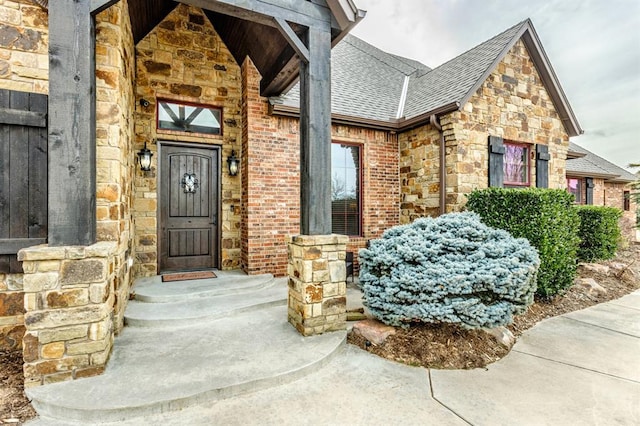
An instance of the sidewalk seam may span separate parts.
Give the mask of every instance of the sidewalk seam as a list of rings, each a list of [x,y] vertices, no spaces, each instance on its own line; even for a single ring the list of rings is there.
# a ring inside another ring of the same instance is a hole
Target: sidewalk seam
[[[599,374],[605,376],[629,382],[637,384],[640,384],[640,381],[635,380],[596,370],[571,364],[566,362],[560,361],[529,353],[518,350],[512,349],[512,351],[520,354],[529,356],[551,362],[564,365],[578,369],[587,371]]]
[[[613,301],[607,303],[611,305],[636,311],[640,311],[640,308],[633,307],[616,303],[614,303],[620,299],[617,299]],[[597,306],[596,304],[595,306]]]
[[[429,386],[432,399],[442,406],[444,408],[449,411],[454,415],[469,425],[474,426],[471,422],[466,419],[461,415],[441,401],[436,397],[434,392],[433,385],[433,379],[431,373],[431,369],[427,368],[428,379],[429,381]]]
[[[640,336],[631,334],[599,325],[588,322],[586,322],[583,320],[578,319],[566,316],[562,316],[561,318],[569,320],[583,324],[589,326],[594,327],[612,332],[618,334],[638,339],[640,339]]]

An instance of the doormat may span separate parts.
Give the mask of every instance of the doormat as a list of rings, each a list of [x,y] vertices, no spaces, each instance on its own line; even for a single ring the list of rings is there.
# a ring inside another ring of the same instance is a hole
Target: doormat
[[[162,282],[167,282],[180,281],[201,279],[216,278],[216,275],[211,271],[195,271],[191,272],[177,273],[162,274]]]

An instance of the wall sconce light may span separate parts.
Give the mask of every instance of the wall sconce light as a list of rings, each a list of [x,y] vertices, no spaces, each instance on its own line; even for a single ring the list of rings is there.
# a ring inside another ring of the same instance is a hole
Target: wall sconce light
[[[151,169],[151,158],[154,154],[149,150],[147,148],[147,144],[145,140],[144,148],[142,149],[137,153],[138,159],[139,164],[142,171],[150,171]]]
[[[235,150],[232,150],[232,152],[230,156],[229,156],[227,160],[229,171],[230,176],[235,176],[238,174],[239,168],[239,160],[236,156],[236,154]]]

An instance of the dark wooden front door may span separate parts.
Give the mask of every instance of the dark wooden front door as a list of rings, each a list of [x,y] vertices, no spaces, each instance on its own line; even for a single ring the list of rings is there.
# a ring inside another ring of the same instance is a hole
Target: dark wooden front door
[[[160,173],[161,191],[160,200],[160,271],[218,268],[218,247],[219,173],[220,156],[218,147],[210,148],[161,144]]]

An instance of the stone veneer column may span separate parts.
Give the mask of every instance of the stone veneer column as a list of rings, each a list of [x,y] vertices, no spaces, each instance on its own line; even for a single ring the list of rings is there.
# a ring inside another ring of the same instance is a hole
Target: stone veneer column
[[[346,236],[340,235],[310,236],[301,235],[288,238],[289,278],[288,311],[288,320],[302,335],[307,336],[319,334],[330,331],[346,330],[346,269],[345,265],[346,251],[346,245],[350,239]]]
[[[116,242],[101,242],[90,246],[49,247],[45,245],[23,249],[18,252],[18,259],[24,263],[25,321],[26,332],[23,341],[25,387],[29,387],[101,374],[110,355],[114,334],[113,315],[115,299],[114,285]]]

